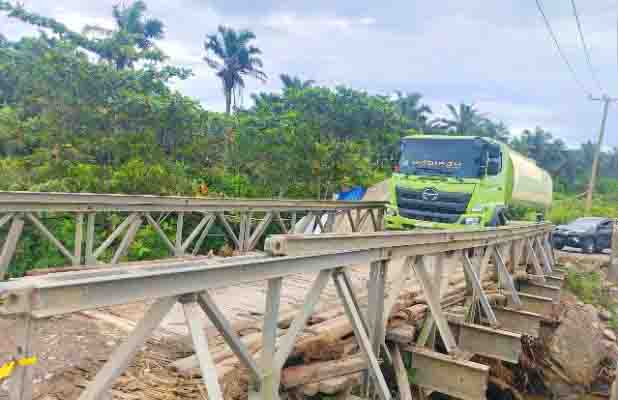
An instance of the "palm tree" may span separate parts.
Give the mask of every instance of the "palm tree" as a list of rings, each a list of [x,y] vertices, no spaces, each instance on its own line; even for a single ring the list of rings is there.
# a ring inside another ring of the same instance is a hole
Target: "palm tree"
[[[219,26],[216,34],[207,35],[204,47],[207,53],[204,60],[210,67],[217,71],[217,76],[221,79],[226,103],[226,114],[230,113],[232,107],[240,97],[245,86],[244,76],[249,76],[265,82],[267,78],[266,74],[261,70],[263,63],[259,56],[262,50],[248,43],[255,38],[255,34],[248,30],[237,31],[230,27]]]
[[[427,105],[421,103],[422,95],[418,93],[404,94],[397,90],[396,95],[395,103],[401,115],[407,120],[406,127],[422,131],[426,130],[428,126],[428,115],[432,113],[431,108]]]
[[[41,28],[50,30],[68,42],[94,53],[102,59],[115,65],[117,69],[132,68],[135,63],[140,60],[147,60],[153,62],[159,62],[165,59],[164,53],[154,45],[154,40],[163,38],[164,32],[164,25],[159,19],[146,19],[144,15],[147,9],[146,3],[142,0],[137,0],[131,3],[114,6],[112,14],[116,24],[116,29],[107,29],[96,26],[85,26],[83,33],[78,33],[71,30],[65,25],[51,18],[27,11],[21,4],[12,5],[7,2],[0,0],[0,12],[6,12],[9,17],[18,19],[24,22]],[[90,34],[96,34],[93,39]]]
[[[500,141],[506,143],[508,143],[510,137],[510,133],[508,127],[502,122],[496,123],[489,119],[484,118],[481,122],[481,127],[482,131],[480,133],[481,136],[489,137]]]
[[[117,69],[132,68],[135,62],[142,58],[158,60],[162,60],[163,54],[156,48],[154,40],[164,38],[164,23],[158,19],[150,18],[146,19],[145,14],[147,10],[147,4],[141,0],[137,0],[128,5],[122,4],[114,6],[112,13],[117,29],[109,30],[95,26],[86,26],[83,34],[95,33],[100,34],[108,38],[106,46],[102,46],[102,58],[106,59],[115,63]],[[136,46],[140,51],[136,52]]]
[[[303,80],[296,76],[291,76],[287,74],[281,74],[280,77],[281,80],[285,89],[291,89],[291,88],[300,90],[310,88],[315,84],[315,80]]]
[[[469,105],[461,102],[457,108],[451,104],[447,104],[451,117],[450,119],[444,118],[437,120],[438,124],[441,128],[459,135],[480,133],[482,124],[485,119],[484,115],[477,110],[473,105]]]

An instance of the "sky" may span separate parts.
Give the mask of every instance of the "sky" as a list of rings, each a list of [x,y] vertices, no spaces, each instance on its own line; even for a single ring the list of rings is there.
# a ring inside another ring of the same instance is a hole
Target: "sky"
[[[224,104],[220,82],[203,61],[205,34],[214,33],[220,24],[240,29],[251,29],[257,36],[256,45],[262,49],[268,82],[264,84],[248,79],[244,105],[250,105],[250,92],[282,90],[278,75],[284,73],[314,80],[318,85],[333,86],[341,84],[376,94],[392,94],[395,90],[423,93],[423,100],[440,116],[447,114],[446,103],[472,103],[489,117],[505,122],[514,134],[540,125],[573,147],[598,136],[602,109],[601,103],[589,100],[588,95],[598,96],[604,93],[618,97],[617,23],[618,5],[615,0],[578,1],[577,6],[593,69],[601,83],[601,90],[596,86],[580,42],[570,1],[544,0],[544,8],[559,41],[584,88],[578,85],[559,56],[533,0],[443,0],[437,3],[432,1],[306,0],[254,0],[148,0],[148,15],[163,20],[166,27],[165,39],[158,44],[169,54],[171,64],[191,67],[194,77],[174,85],[183,93],[197,99],[208,109],[223,110]],[[26,8],[57,19],[76,31],[89,23],[112,28],[111,7],[120,0],[21,0]],[[0,16],[0,32],[12,39],[37,32],[19,21]],[[618,146],[618,102],[610,107],[604,147]]]

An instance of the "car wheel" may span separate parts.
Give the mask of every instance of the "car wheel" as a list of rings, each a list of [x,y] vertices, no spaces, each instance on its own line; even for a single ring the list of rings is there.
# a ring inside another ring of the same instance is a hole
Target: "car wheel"
[[[593,240],[591,239],[586,239],[582,244],[582,251],[587,254],[593,254],[595,251],[595,244]]]

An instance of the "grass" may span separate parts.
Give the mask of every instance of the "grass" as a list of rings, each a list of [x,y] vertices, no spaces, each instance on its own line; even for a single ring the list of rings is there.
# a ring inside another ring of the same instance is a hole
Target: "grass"
[[[575,219],[584,216],[585,198],[581,196],[577,197],[573,195],[567,195],[556,193],[548,219],[555,224],[564,224],[570,222]],[[607,194],[603,195],[594,195],[591,211],[591,216],[609,217],[618,218],[618,198],[616,194]]]
[[[609,311],[610,315],[609,326],[613,329],[618,329],[618,303],[613,300],[606,289],[603,286],[602,277],[600,273],[595,271],[587,272],[581,272],[570,270],[566,277],[566,287],[580,300],[586,304],[591,304],[597,307],[601,307]]]

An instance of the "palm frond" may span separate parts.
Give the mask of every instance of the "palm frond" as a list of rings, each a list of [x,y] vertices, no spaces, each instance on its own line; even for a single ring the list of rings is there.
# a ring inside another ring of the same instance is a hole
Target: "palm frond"
[[[237,35],[237,40],[239,45],[246,48],[246,44],[250,41],[256,38],[255,34],[251,31],[247,30],[241,30]]]
[[[207,39],[204,43],[204,48],[207,52],[212,51],[216,55],[221,58],[226,58],[226,51],[221,40],[219,36],[215,35],[207,35]]]
[[[260,57],[249,57],[248,60],[248,64],[252,66],[253,68],[256,67],[261,68],[263,67],[263,63]]]
[[[93,25],[87,25],[82,29],[83,34],[87,35],[92,33],[104,36],[108,36],[112,35],[113,31],[99,26]]]
[[[262,54],[262,51],[258,48],[254,46],[249,46],[247,52],[249,53],[247,54],[253,55]]]
[[[250,70],[246,72],[247,74],[261,81],[262,82],[266,82],[268,78],[266,74],[266,73],[260,70]]]
[[[164,36],[164,26],[163,22],[157,19],[149,19],[145,21],[143,33],[145,37],[155,39],[162,39]]]
[[[451,104],[447,104],[447,108],[448,108],[451,114],[454,119],[459,119],[459,114],[457,110],[454,105]]]
[[[222,63],[212,58],[206,56],[202,58],[210,68],[214,69],[218,69],[221,67]]]

